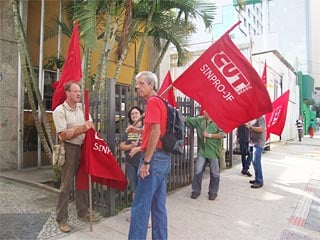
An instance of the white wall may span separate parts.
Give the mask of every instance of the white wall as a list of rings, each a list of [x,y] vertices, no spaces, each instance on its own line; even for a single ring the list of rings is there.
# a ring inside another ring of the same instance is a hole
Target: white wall
[[[267,87],[271,100],[273,101],[278,98],[283,93],[290,89],[289,101],[288,105],[286,122],[281,138],[282,141],[290,140],[296,137],[297,133],[295,122],[299,115],[299,88],[296,84],[296,76],[292,70],[292,66],[288,66],[280,59],[281,55],[276,51],[272,52],[258,54],[253,56],[253,65],[261,77],[264,65],[265,59],[267,63]],[[271,142],[280,140],[279,136],[271,134]],[[280,83],[282,79],[282,93],[281,92]]]

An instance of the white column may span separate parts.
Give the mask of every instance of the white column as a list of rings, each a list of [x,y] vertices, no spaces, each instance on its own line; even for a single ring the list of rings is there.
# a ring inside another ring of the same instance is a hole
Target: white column
[[[20,54],[18,51],[18,74],[17,72],[18,79],[17,92],[18,90],[17,99],[18,97],[17,122],[17,168],[19,172],[22,168],[23,159],[23,155],[24,131],[24,83],[22,75]],[[25,30],[27,25],[26,22],[27,18],[25,16],[28,14],[26,13],[27,9],[28,1],[20,1],[19,4],[19,9],[20,15],[22,22],[26,23],[23,26]]]
[[[44,23],[45,5],[45,1],[43,0],[41,2],[41,14],[40,33],[40,41],[39,56],[39,60],[38,79],[38,84],[41,96],[42,100],[43,99],[44,85],[43,63],[43,48],[44,28]],[[37,163],[39,169],[41,166],[41,142],[38,136],[38,156]],[[39,106],[38,107],[38,113],[39,119],[41,122],[41,114]]]

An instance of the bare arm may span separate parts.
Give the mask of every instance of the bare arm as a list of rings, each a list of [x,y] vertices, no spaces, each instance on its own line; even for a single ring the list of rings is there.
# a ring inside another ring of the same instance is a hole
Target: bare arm
[[[144,129],[139,127],[134,127],[133,125],[129,125],[126,130],[127,133],[137,133],[142,134]]]
[[[148,142],[147,148],[145,152],[145,156],[144,159],[147,163],[148,162],[151,160],[152,156],[154,153],[156,149],[156,146],[160,138],[160,132],[161,134],[160,128],[160,124],[152,124],[151,127],[151,131],[150,136]]]
[[[250,126],[249,129],[255,132],[262,133],[265,131],[265,128],[261,127]]]
[[[216,133],[210,134],[206,131],[204,131],[203,134],[204,137],[214,139],[219,139],[224,138],[224,135],[220,134],[221,133]]]
[[[159,140],[161,131],[160,130],[160,124],[152,124],[151,127],[151,131],[150,136],[148,142],[147,148],[145,152],[144,159],[145,162],[150,162],[153,155],[156,149],[156,146]],[[140,172],[139,174],[141,178],[147,177],[149,174],[150,164],[146,164],[148,165],[142,165],[141,169],[140,167]]]
[[[94,128],[92,121],[86,121],[85,124],[76,126],[73,127],[65,130],[59,133],[59,138],[62,140],[69,140],[78,136],[86,132],[88,129],[93,128]]]
[[[246,127],[250,130],[255,132],[262,133],[266,130],[265,129],[264,127],[252,126],[250,124],[246,124]]]
[[[137,147],[137,142],[133,142],[129,144],[125,144],[127,143],[124,141],[122,142],[121,142],[119,146],[120,150],[125,151],[127,151],[135,147]]]

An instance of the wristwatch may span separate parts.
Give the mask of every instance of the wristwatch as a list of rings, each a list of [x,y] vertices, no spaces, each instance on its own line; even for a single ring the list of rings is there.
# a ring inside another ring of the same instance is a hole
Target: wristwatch
[[[143,161],[144,166],[145,165],[149,165],[150,164],[150,160],[149,162],[145,161]]]
[[[209,133],[208,136],[208,138],[212,138],[212,134]]]

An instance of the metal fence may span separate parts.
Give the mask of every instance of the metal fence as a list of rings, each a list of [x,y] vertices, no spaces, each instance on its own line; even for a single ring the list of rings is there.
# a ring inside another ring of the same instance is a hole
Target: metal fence
[[[124,132],[128,124],[127,113],[130,108],[135,105],[144,106],[144,102],[133,94],[131,86],[116,84],[114,80],[110,79],[106,83],[107,97],[103,98],[92,94],[90,96],[90,112],[100,134],[105,139],[116,158],[121,169],[125,172],[125,161],[123,152],[119,150],[119,145],[122,133]],[[172,191],[180,187],[191,184],[194,168],[194,134],[193,129],[186,129],[186,141],[189,143],[185,145],[185,152],[181,155],[171,155],[171,170],[167,180],[167,190]],[[99,212],[104,216],[112,216],[122,209],[130,206],[132,201],[130,187],[127,187],[125,192],[118,191],[96,183],[92,183],[92,189],[93,209]],[[198,109],[193,101],[187,98],[177,98],[177,104],[183,116],[193,116],[197,113]],[[106,99],[104,102],[100,99]]]

